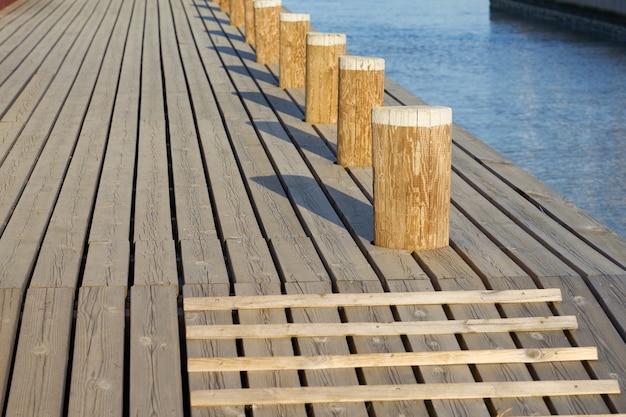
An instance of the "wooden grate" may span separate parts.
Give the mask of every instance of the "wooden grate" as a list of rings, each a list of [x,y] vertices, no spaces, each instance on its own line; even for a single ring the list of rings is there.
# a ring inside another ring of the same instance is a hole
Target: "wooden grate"
[[[485,382],[437,384],[363,385],[352,386],[256,388],[197,390],[191,391],[191,405],[196,407],[305,404],[386,401],[431,400],[590,395],[618,394],[620,389],[617,380],[587,380],[559,381]],[[192,374],[207,372],[295,371],[350,368],[441,366],[456,365],[516,363],[538,363],[598,360],[596,347],[547,347],[532,349],[501,349],[353,354],[312,356],[222,357],[218,352],[210,357],[189,357],[187,370]],[[187,325],[186,331],[187,340],[230,340],[339,337],[374,337],[390,335],[480,334],[510,332],[538,332],[572,330],[578,327],[574,316],[554,316],[489,319],[398,322],[311,323]],[[509,291],[445,291],[430,293],[337,294],[274,295],[184,298],[184,312],[236,311],[299,308],[331,308],[389,306],[561,302],[561,294],[558,289]]]

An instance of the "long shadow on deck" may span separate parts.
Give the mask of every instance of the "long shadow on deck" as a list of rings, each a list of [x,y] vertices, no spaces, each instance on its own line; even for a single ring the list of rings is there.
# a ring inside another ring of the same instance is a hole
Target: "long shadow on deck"
[[[272,180],[273,176],[253,177],[253,181],[284,197],[286,191],[290,199],[297,207],[300,212],[306,211],[320,218],[321,224],[325,221],[353,232],[360,237],[368,241],[373,241],[373,209],[371,205],[362,202],[328,185],[321,186],[314,178],[294,175],[281,176],[281,182],[284,186],[279,188],[279,183]],[[348,217],[354,220],[349,222]]]

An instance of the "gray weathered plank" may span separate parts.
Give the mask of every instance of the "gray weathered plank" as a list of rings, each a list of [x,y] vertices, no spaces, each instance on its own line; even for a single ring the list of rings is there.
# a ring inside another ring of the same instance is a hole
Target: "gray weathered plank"
[[[62,417],[64,407],[66,377],[74,297],[74,288],[39,288],[28,290],[26,297],[16,352],[15,361],[6,411],[8,417],[26,416]]]
[[[4,401],[8,391],[9,375],[12,363],[20,313],[22,302],[22,292],[18,289],[0,289],[0,385],[0,403],[4,404]]]
[[[135,286],[131,289],[130,320],[130,354],[129,405],[130,415],[137,416],[169,415],[176,416],[183,416],[183,401],[177,305],[177,288],[170,286]]]
[[[119,286],[83,288],[80,291],[77,306],[71,381],[68,410],[68,416],[78,417],[87,416],[123,416],[124,383],[125,313],[126,287]]]

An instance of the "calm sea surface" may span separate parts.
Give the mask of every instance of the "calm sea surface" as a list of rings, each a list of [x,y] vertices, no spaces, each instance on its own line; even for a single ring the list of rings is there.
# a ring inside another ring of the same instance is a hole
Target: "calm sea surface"
[[[346,33],[349,53],[385,58],[387,75],[430,104],[452,106],[454,120],[520,166],[581,207],[609,228],[626,237],[626,41],[616,42],[597,36],[580,33],[506,13],[489,12],[489,0],[283,0],[283,4],[293,12],[310,13],[312,25],[319,31]]]

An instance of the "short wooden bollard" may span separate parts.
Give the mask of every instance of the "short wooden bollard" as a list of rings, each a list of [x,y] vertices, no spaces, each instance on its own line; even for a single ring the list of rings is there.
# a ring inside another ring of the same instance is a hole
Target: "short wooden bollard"
[[[230,25],[237,27],[245,25],[245,13],[244,0],[230,0]]]
[[[245,36],[245,42],[250,45],[255,45],[255,28],[254,5],[255,0],[244,0],[244,9],[245,24],[244,28]]]
[[[374,182],[374,242],[377,246],[411,251],[441,248],[449,245],[450,188],[451,168],[451,130],[452,116],[450,108],[437,106],[414,106],[410,107],[375,107],[372,112],[373,162]]]
[[[282,88],[305,88],[306,61],[306,35],[310,29],[310,14],[285,13],[281,13],[280,18],[280,48],[279,71],[279,86]]]
[[[372,166],[372,108],[384,105],[384,69],[385,61],[380,58],[375,58],[344,55],[339,58],[339,91],[337,133],[337,163],[345,167]]]
[[[346,53],[346,35],[340,34],[309,32],[306,39],[306,71],[305,94],[305,120],[309,123],[329,124],[337,122],[338,104],[338,58]]]
[[[254,2],[256,54],[256,62],[264,64],[279,63],[280,47],[279,49],[280,37],[280,24],[281,0],[258,0]]]

